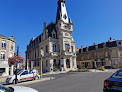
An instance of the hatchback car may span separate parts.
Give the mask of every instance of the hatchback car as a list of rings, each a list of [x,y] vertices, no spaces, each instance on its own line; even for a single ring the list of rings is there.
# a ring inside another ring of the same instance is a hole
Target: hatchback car
[[[109,78],[104,81],[104,86],[103,91],[106,92],[122,92],[122,69],[121,69],[116,72]]]
[[[20,82],[30,80],[37,80],[41,77],[40,76],[37,70],[33,69],[35,70],[32,69],[30,70],[23,70],[18,72],[17,75],[17,82]],[[11,76],[10,77],[6,79],[6,83],[10,84],[11,83],[15,84],[15,75]]]

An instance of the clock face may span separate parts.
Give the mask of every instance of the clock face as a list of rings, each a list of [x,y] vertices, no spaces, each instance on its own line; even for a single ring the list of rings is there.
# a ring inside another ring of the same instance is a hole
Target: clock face
[[[63,17],[66,21],[67,17],[66,14],[65,13]]]

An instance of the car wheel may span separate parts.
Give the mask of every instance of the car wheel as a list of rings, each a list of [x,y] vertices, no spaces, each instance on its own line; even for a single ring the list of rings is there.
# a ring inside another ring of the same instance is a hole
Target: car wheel
[[[15,84],[15,78],[12,83]],[[18,79],[17,82],[18,84]]]
[[[39,80],[39,77],[37,76],[36,75],[35,80]]]

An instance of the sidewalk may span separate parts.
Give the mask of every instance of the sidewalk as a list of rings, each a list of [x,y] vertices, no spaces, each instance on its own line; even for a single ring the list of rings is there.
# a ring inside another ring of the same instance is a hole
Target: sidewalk
[[[105,71],[93,69],[88,69],[92,72],[109,72],[108,68],[107,70],[106,68]]]
[[[5,82],[8,77],[9,76],[0,76],[0,82]]]
[[[69,71],[59,71],[55,72],[51,72],[45,73],[42,75],[47,75],[58,74],[67,73]]]

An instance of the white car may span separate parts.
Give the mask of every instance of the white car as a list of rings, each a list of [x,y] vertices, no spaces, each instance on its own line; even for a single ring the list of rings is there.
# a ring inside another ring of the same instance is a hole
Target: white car
[[[41,77],[40,76],[37,70],[33,69],[35,70],[31,69],[29,70],[23,70],[18,72],[17,75],[17,82],[20,82],[30,80],[37,80]],[[15,84],[15,75],[11,76],[10,77],[6,79],[6,83],[10,84],[11,83]]]
[[[27,87],[22,86],[10,87],[6,87],[2,85],[0,85],[0,92],[39,92],[37,90]]]

